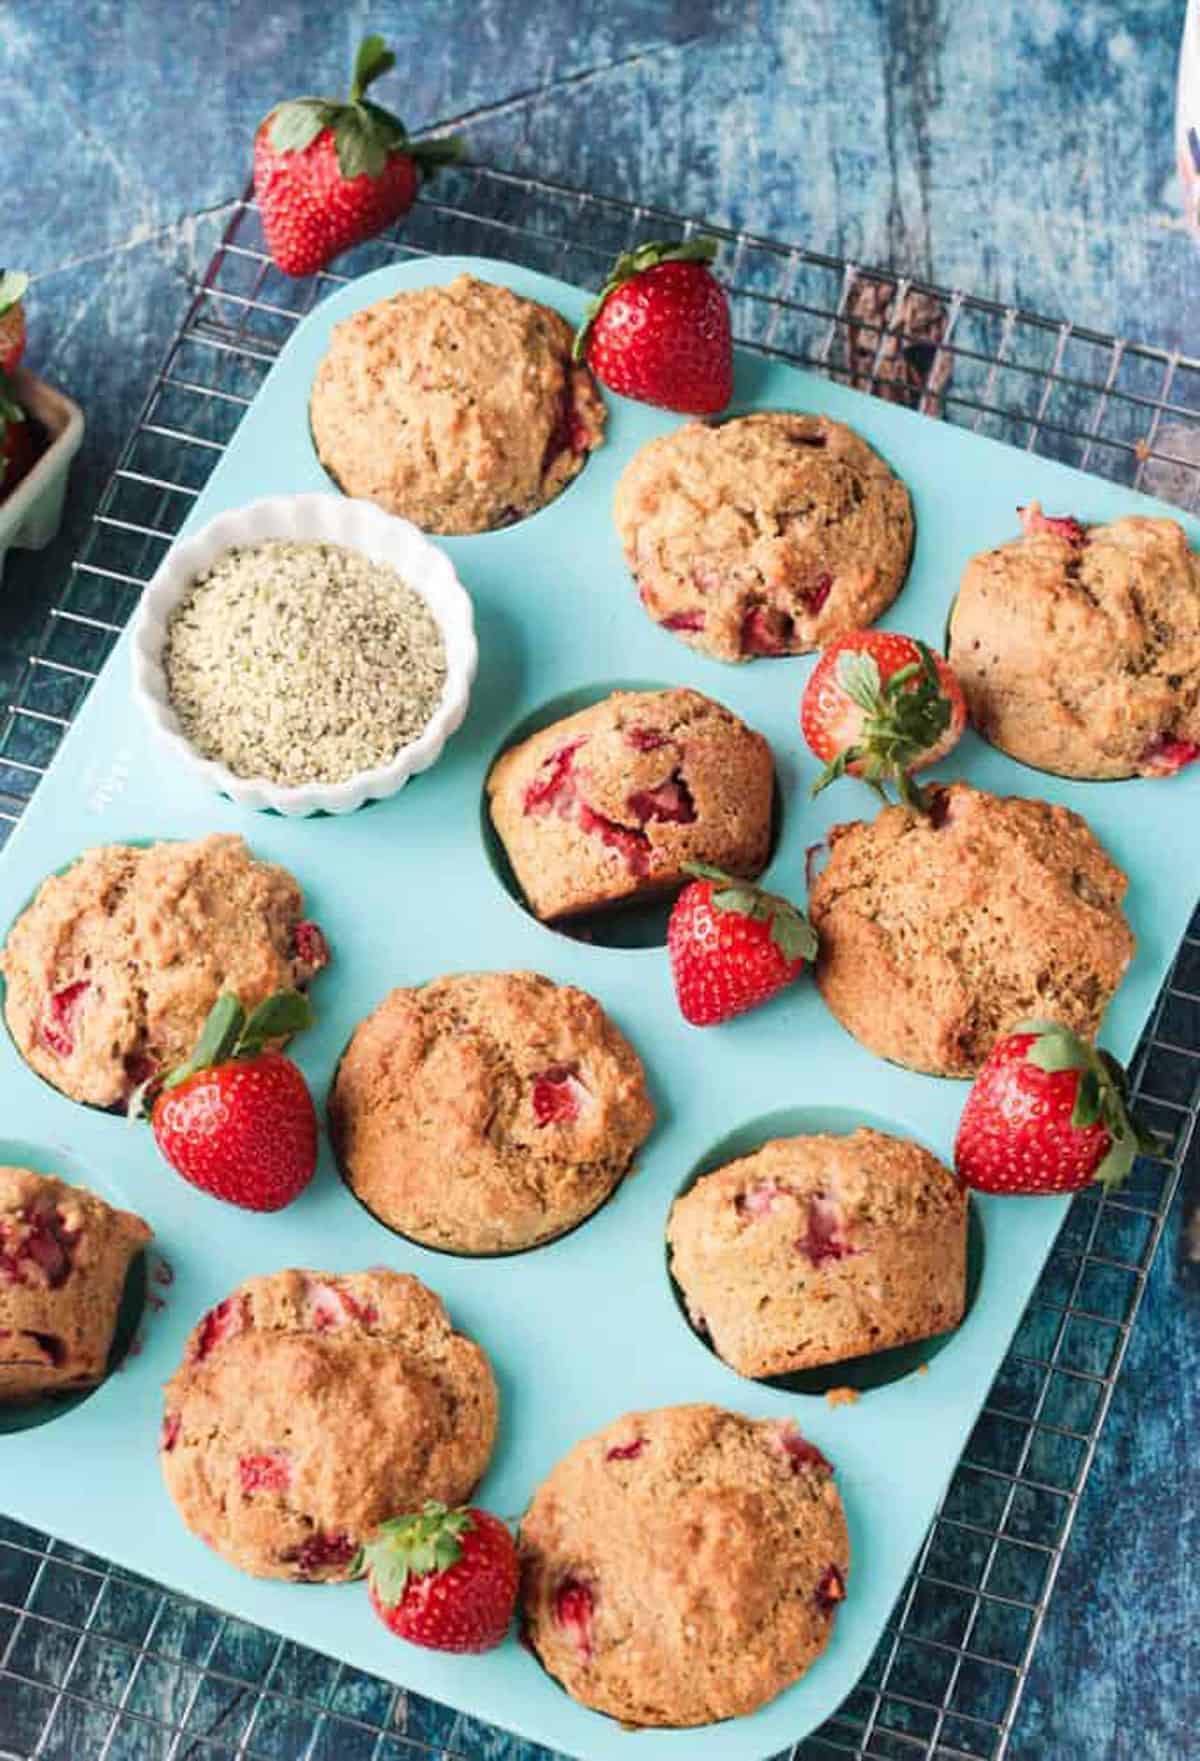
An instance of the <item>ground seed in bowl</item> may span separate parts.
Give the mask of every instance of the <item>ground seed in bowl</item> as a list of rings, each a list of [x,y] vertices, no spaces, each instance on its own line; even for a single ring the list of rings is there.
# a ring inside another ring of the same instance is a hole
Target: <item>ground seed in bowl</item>
[[[393,570],[343,546],[318,542],[272,541],[228,550],[194,581],[171,617],[162,658],[169,694],[185,736],[201,755],[219,762],[239,777],[264,777],[284,786],[340,781],[389,761],[427,725],[440,700],[446,676],[445,643],[427,603]]]

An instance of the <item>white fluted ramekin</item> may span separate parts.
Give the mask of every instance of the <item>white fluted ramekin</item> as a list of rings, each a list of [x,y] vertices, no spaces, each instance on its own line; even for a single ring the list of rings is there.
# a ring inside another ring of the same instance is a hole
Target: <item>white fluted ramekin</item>
[[[431,767],[464,719],[479,660],[472,605],[447,555],[410,523],[366,502],[332,494],[311,493],[263,499],[216,517],[198,533],[174,545],[146,589],[134,623],[132,656],[134,692],[158,742],[191,775],[245,807],[295,816],[351,813],[366,802],[395,794],[411,776]],[[196,577],[228,549],[270,540],[324,542],[352,548],[377,564],[389,566],[426,602],[442,633],[447,673],[440,702],[427,726],[390,761],[337,783],[319,782],[285,788],[265,778],[239,777],[222,764],[201,755],[185,737],[170,701],[162,658],[170,616]]]

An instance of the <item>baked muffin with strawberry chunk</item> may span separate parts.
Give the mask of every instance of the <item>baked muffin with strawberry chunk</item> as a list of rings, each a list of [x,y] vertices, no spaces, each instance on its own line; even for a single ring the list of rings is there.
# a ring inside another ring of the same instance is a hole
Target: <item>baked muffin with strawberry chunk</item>
[[[1034,502],[1020,511],[1024,536],[973,557],[966,566],[950,619],[949,658],[965,691],[972,722],[993,745],[1024,763],[1063,775],[1092,779],[1169,776],[1200,757],[1200,559],[1176,520],[1130,516],[1097,526],[1045,515]]]
[[[0,957],[7,1023],[18,1050],[33,1070],[71,1099],[103,1108],[123,1107],[137,1089],[188,1059],[212,1008],[223,991],[233,994],[248,1013],[280,991],[304,988],[329,961],[329,949],[318,926],[305,916],[301,888],[285,868],[256,859],[239,836],[218,833],[199,841],[93,848],[62,873],[48,878],[11,929]]]
[[[688,863],[707,862],[743,879],[756,877],[770,854],[774,768],[769,743],[722,705],[693,690],[678,688],[653,691],[619,691],[510,747],[493,766],[486,785],[491,818],[523,894],[536,916],[545,921],[677,891],[688,879]]]
[[[520,1525],[525,1636],[543,1665],[574,1699],[627,1725],[693,1727],[751,1713],[805,1674],[829,1643],[837,1608],[848,1592],[849,1546],[846,1522],[829,1461],[788,1420],[757,1421],[712,1405],[696,1404],[629,1413],[574,1447],[541,1483]]]
[[[413,1276],[382,1269],[343,1275],[293,1269],[249,1280],[202,1317],[190,1334],[180,1366],[166,1387],[159,1456],[167,1488],[186,1526],[236,1567],[257,1577],[338,1582],[358,1574],[360,1549],[381,1523],[399,1511],[418,1511],[428,1499],[454,1506],[466,1501],[487,1469],[497,1429],[498,1395],[489,1361],[477,1343],[454,1330],[442,1301]]]
[[[668,1225],[671,1267],[693,1321],[723,1360],[743,1375],[760,1378],[831,1364],[946,1332],[963,1318],[966,1281],[966,1199],[952,1172],[920,1145],[867,1127],[844,1136],[824,1134],[778,1139],[701,1177],[673,1205]]]
[[[148,1225],[137,1215],[112,1207],[94,1193],[22,1167],[0,1166],[0,1402],[30,1400],[49,1394],[72,1392],[93,1386],[105,1376],[130,1266],[152,1237]]]
[[[587,365],[572,361],[573,332],[562,314],[500,286],[462,274],[447,285],[400,292],[359,310],[336,326],[314,381],[309,410],[313,439],[321,463],[346,494],[367,499],[435,534],[470,534],[505,526],[538,510],[557,496],[603,439],[606,410]]]
[[[650,441],[634,456],[619,480],[614,506],[615,523],[643,604],[652,619],[687,643],[727,662],[802,653],[823,646],[839,633],[871,625],[897,597],[907,574],[915,531],[909,491],[878,454],[853,430],[824,416],[765,410],[716,425],[688,423]]]
[[[525,972],[450,975],[418,988],[394,990],[355,1031],[337,1072],[329,1104],[330,1134],[348,1186],[382,1223],[427,1246],[469,1255],[520,1251],[559,1236],[592,1214],[623,1180],[655,1120],[640,1058],[594,998],[583,991]]]
[[[900,1065],[936,1075],[965,1077],[977,1073],[996,1040],[1029,1016],[1047,1016],[1090,1040],[1134,953],[1135,941],[1121,907],[1128,881],[1080,815],[1059,805],[1018,797],[998,797],[959,782],[924,789],[925,812],[903,805],[885,807],[873,821],[854,821],[831,829],[827,863],[810,888],[809,914],[820,941],[814,976],[827,1004],[840,1023],[869,1050]]]

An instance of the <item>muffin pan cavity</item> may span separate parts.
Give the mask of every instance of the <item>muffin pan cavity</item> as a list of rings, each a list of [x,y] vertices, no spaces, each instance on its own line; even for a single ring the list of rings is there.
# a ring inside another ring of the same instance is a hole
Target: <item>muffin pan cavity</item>
[[[670,1247],[666,1245],[666,1268],[672,1296],[686,1327],[730,1376],[794,1395],[823,1396],[842,1388],[859,1395],[925,1372],[935,1357],[950,1345],[971,1314],[984,1276],[985,1240],[980,1209],[974,1198],[968,1195],[965,1306],[960,1325],[940,1334],[814,1368],[746,1379],[719,1357],[705,1328],[692,1315],[672,1268]],[[856,1109],[814,1106],[779,1110],[745,1123],[717,1142],[690,1171],[675,1192],[678,1199],[691,1190],[701,1178],[735,1161],[752,1154],[772,1139],[816,1135],[846,1136],[863,1126],[900,1138],[912,1136],[900,1126]],[[730,1393],[730,1403],[736,1405],[736,1393]]]

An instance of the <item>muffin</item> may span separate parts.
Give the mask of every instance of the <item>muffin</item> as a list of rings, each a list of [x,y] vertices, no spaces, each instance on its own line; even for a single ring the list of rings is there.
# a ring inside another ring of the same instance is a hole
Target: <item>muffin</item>
[[[954,1175],[919,1144],[862,1127],[848,1136],[818,1135],[772,1140],[753,1153],[701,1177],[673,1206],[668,1225],[672,1270],[696,1327],[707,1333],[717,1354],[741,1375],[763,1377],[831,1364],[943,1333],[961,1321],[965,1306],[967,1203]]]
[[[619,692],[538,732],[501,755],[487,779],[491,818],[528,905],[543,922],[676,890],[686,881],[685,862],[706,861],[746,879],[760,874],[770,852],[774,768],[769,743],[723,706],[691,689]]]
[[[130,1265],[151,1239],[151,1230],[139,1216],[113,1208],[89,1191],[17,1166],[0,1166],[0,1403],[93,1387],[105,1375]]]
[[[597,1002],[584,992],[528,972],[452,975],[418,988],[394,990],[355,1031],[338,1070],[329,1102],[330,1135],[347,1184],[380,1221],[427,1246],[465,1254],[505,1253],[528,1248],[563,1234],[596,1210],[623,1179],[655,1120],[640,1059]]]
[[[203,1317],[190,1334],[181,1365],[167,1385],[159,1454],[166,1485],[186,1526],[237,1568],[257,1577],[337,1582],[355,1575],[358,1549],[380,1521],[435,1500],[454,1506],[467,1501],[487,1467],[496,1434],[498,1397],[490,1362],[477,1344],[454,1330],[441,1300],[413,1276],[381,1269],[341,1276],[293,1269],[249,1280]]]
[[[573,1698],[630,1726],[697,1726],[752,1712],[804,1674],[829,1643],[835,1609],[845,1595],[850,1553],[846,1523],[829,1462],[787,1421],[758,1421],[699,1403],[629,1414],[573,1448],[540,1485],[520,1526],[525,1634],[537,1657]]]
[[[992,744],[1024,763],[1072,777],[1097,779],[1168,774],[1200,755],[1200,557],[1190,549],[1183,528],[1174,520],[1130,517],[1086,528],[1074,520],[1045,518],[1036,503],[1024,510],[1025,536],[969,560],[951,616],[948,658],[961,681],[974,725]]]
[[[492,284],[462,274],[448,285],[398,293],[363,309],[337,324],[313,383],[309,415],[319,460],[347,495],[369,499],[431,533],[474,534],[513,523],[554,499],[602,441],[606,411],[588,367],[572,362],[573,329],[558,312]]]
[[[92,848],[62,874],[49,877],[10,931],[0,959],[8,1027],[19,1052],[32,1069],[69,1098],[101,1107],[120,1107],[140,1084],[180,1063],[190,1054],[211,1008],[221,991],[235,992],[248,1012],[278,990],[305,986],[330,958],[318,926],[304,918],[301,888],[285,869],[257,860],[237,835],[213,835],[200,841]]]
[[[832,828],[828,862],[810,890],[809,915],[821,942],[814,973],[824,999],[841,1024],[873,1053],[919,1071],[948,1077],[976,1074],[995,1041],[1027,1017],[1054,1019],[1091,1040],[1135,950],[1134,939],[1120,907],[1128,884],[1081,816],[1060,806],[1017,797],[997,797],[957,782],[927,791],[928,816],[903,806],[884,807],[873,822],[855,821]]]
[[[822,416],[768,410],[713,426],[691,422],[653,440],[637,453],[618,481],[614,510],[616,526],[646,611],[664,628],[722,661],[813,651],[846,630],[868,626],[892,604],[907,574],[915,529],[908,490],[870,446],[850,428]]]

